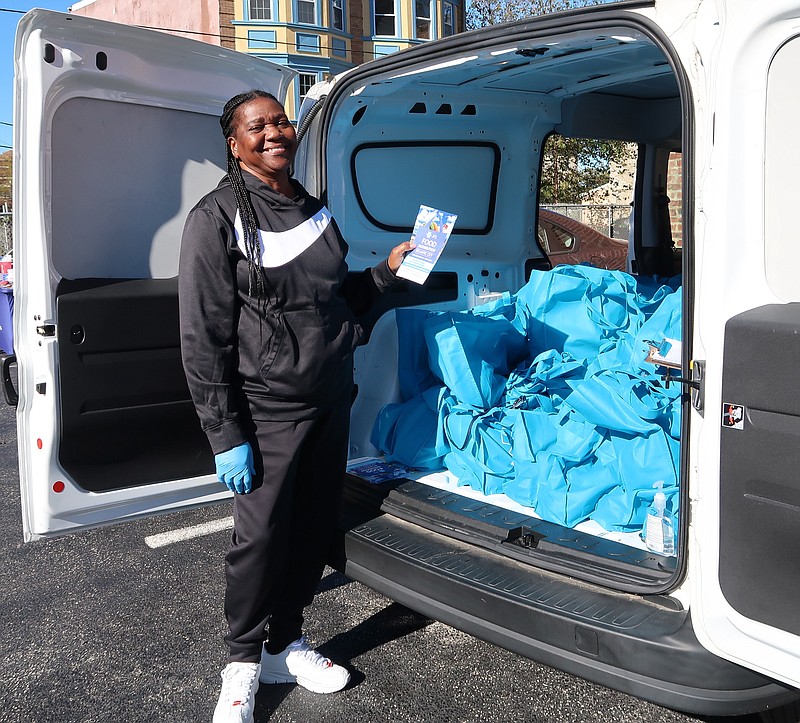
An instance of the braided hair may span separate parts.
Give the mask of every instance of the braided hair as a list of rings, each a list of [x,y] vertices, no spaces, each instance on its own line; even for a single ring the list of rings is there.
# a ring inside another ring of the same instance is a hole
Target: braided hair
[[[258,98],[270,99],[280,103],[274,95],[265,91],[254,89],[235,96],[228,100],[219,119],[222,132],[226,140],[227,164],[227,174],[232,187],[241,218],[244,235],[244,244],[248,268],[248,294],[263,299],[267,293],[269,284],[260,261],[260,249],[259,230],[253,206],[247,190],[238,160],[234,157],[227,139],[233,135],[236,112],[240,106]]]

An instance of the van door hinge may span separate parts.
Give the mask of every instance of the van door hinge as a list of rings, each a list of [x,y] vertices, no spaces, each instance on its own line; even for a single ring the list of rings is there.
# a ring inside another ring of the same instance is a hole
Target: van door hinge
[[[54,337],[56,334],[56,325],[51,323],[46,323],[37,326],[36,329],[37,333],[41,336],[48,337]]]

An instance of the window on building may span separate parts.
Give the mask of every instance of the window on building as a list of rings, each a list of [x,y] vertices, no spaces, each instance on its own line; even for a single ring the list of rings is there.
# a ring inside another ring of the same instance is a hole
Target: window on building
[[[272,15],[271,0],[249,0],[248,6],[249,14],[249,19],[254,20],[272,20]]]
[[[399,51],[400,49],[399,45],[389,44],[377,44],[377,42],[374,46],[374,51],[373,51],[375,58],[380,57],[392,54]]]
[[[301,72],[298,77],[298,107],[300,106],[311,88],[318,80],[317,73],[305,73]]]
[[[316,4],[315,0],[297,0],[297,22],[305,24],[316,24]]]
[[[266,30],[248,30],[248,47],[254,49],[268,49],[273,50],[277,48],[276,33],[274,30],[264,31]]]
[[[320,53],[320,37],[315,34],[296,33],[296,47],[298,51],[313,53]]]
[[[454,4],[449,2],[443,2],[443,21],[442,36],[450,36],[455,34],[455,16],[456,10]]]
[[[375,34],[381,36],[396,36],[396,22],[394,0],[375,0]]]
[[[331,0],[331,27],[336,30],[343,31],[345,30],[344,21],[344,17],[343,0]]]
[[[415,26],[416,38],[421,39],[431,39],[431,4],[430,0],[416,0],[415,7]]]
[[[333,38],[331,42],[332,44],[332,54],[337,57],[347,57],[347,45],[345,40],[340,38]]]

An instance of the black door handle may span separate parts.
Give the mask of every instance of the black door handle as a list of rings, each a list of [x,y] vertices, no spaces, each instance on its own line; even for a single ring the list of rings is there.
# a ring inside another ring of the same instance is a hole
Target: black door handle
[[[16,355],[2,355],[1,360],[2,378],[3,390],[6,402],[11,406],[17,407],[19,397],[18,393],[13,384],[11,373],[11,365],[16,363]]]

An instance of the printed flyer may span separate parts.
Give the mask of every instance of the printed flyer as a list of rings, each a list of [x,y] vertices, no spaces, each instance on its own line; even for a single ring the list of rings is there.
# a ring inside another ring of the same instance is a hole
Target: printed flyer
[[[411,252],[407,254],[397,272],[398,276],[420,284],[424,283],[438,260],[451,234],[457,215],[444,211],[421,205],[416,219],[411,237],[416,246]]]
[[[372,484],[379,484],[383,482],[401,478],[408,474],[408,468],[400,464],[387,462],[379,458],[360,458],[349,462],[347,466],[347,472],[352,475],[359,477]]]

